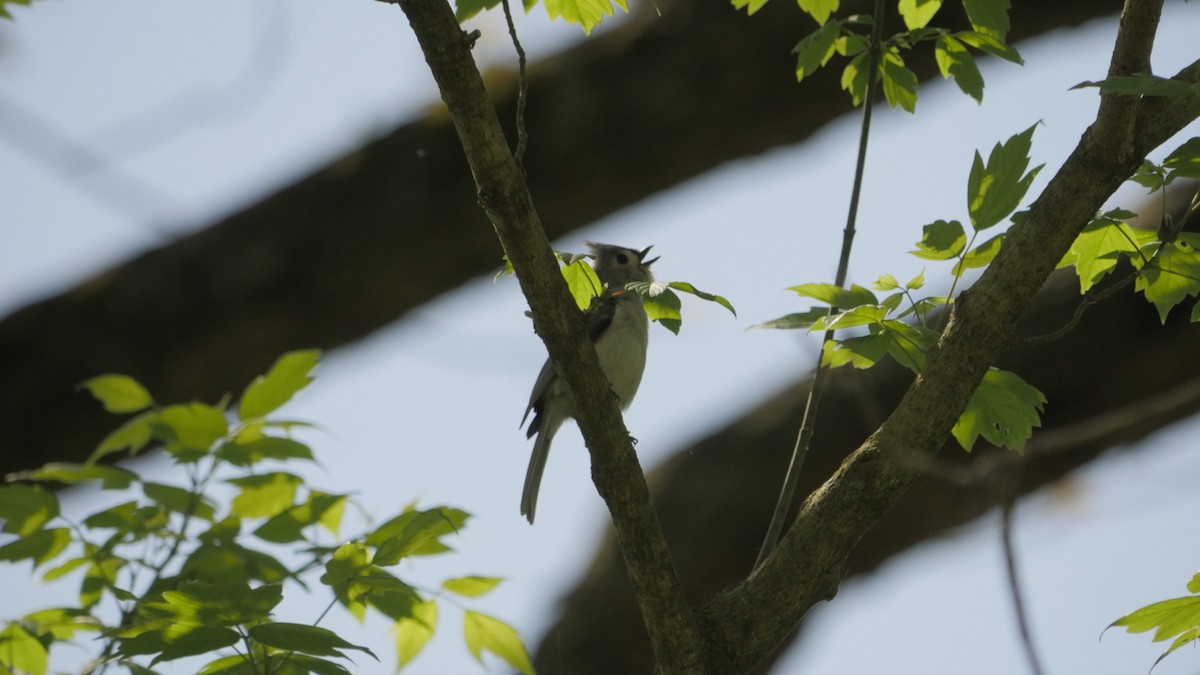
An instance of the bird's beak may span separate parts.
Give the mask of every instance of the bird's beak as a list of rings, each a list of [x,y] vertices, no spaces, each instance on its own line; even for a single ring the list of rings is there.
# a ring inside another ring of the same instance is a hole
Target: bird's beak
[[[639,252],[638,253],[639,260],[643,266],[650,266],[655,262],[661,257],[656,257],[650,260],[645,260],[646,256],[653,246],[649,246]]]

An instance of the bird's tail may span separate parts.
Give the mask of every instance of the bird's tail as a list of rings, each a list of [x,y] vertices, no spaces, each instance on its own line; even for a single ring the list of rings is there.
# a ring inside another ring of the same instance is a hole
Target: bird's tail
[[[525,516],[530,524],[534,522],[536,506],[541,483],[549,452],[551,442],[559,425],[547,425],[539,430],[534,445],[526,476],[521,502],[521,514]]]

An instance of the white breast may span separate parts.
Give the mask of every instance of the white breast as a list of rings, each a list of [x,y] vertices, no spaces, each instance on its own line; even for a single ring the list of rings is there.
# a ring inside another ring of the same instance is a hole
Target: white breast
[[[601,366],[619,399],[622,410],[628,408],[638,390],[644,369],[648,339],[648,319],[639,296],[631,294],[622,298],[617,304],[612,323],[596,345]]]

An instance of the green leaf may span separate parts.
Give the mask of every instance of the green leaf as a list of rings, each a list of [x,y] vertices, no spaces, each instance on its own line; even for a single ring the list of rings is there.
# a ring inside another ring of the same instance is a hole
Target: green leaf
[[[1137,610],[1113,622],[1109,627],[1120,626],[1132,634],[1154,630],[1153,641],[1158,642],[1174,638],[1172,644],[1160,655],[1155,664],[1180,647],[1200,639],[1200,597],[1194,596],[1175,598],[1157,602]],[[1196,574],[1188,583],[1188,590],[1193,593],[1200,592],[1200,574]]]
[[[579,25],[584,29],[586,34],[590,35],[595,26],[599,25],[605,16],[614,16],[614,3],[627,13],[628,9],[627,0],[544,0],[544,4],[551,21],[560,18],[569,23]]]
[[[197,625],[235,625],[264,620],[270,616],[271,610],[282,601],[282,586],[278,584],[269,584],[254,588],[245,583],[215,583],[199,581],[186,581],[176,589],[162,592],[163,603],[147,603],[151,607],[168,612],[174,619],[186,622],[193,618],[198,619]]]
[[[345,496],[312,492],[305,503],[295,506],[274,516],[254,531],[255,536],[266,541],[283,544],[304,540],[303,528],[318,524],[336,533],[336,525],[341,517]]]
[[[815,307],[805,312],[786,315],[769,321],[751,325],[747,330],[759,328],[770,329],[801,329],[808,330],[817,322],[827,317],[830,311],[828,307]]]
[[[917,249],[909,252],[919,258],[931,260],[946,260],[957,257],[967,245],[967,239],[962,224],[956,220],[949,221],[938,220],[933,223],[923,226],[923,239],[916,244]]]
[[[956,84],[962,91],[980,103],[982,102],[984,82],[973,57],[963,44],[953,37],[946,35],[938,38],[936,45],[935,55],[936,61],[943,78],[953,77]]]
[[[901,287],[897,279],[892,274],[881,274],[872,285],[873,290],[886,291],[895,290]]]
[[[471,18],[484,10],[490,9],[500,4],[500,0],[455,0],[455,6],[456,8],[455,13],[456,19],[461,23]]]
[[[732,4],[735,9],[741,9],[746,8],[748,16],[754,14],[766,4],[767,0],[732,0]]]
[[[1092,286],[1114,269],[1122,255],[1134,257],[1139,255],[1140,244],[1146,243],[1145,237],[1154,238],[1154,232],[1135,230],[1126,223],[1106,216],[1100,216],[1090,222],[1072,245],[1059,267],[1074,265],[1079,278],[1081,294],[1087,293]]]
[[[440,506],[424,511],[419,511],[412,508],[382,524],[373,532],[367,536],[367,543],[374,546],[381,546],[385,541],[399,537],[406,536],[406,532],[421,532],[427,535],[435,534],[421,526],[411,529],[410,523],[421,514],[439,510],[443,518],[436,518],[425,516],[423,522],[427,525],[431,523],[437,524],[436,530],[440,530],[439,536],[460,531],[471,516],[463,510],[451,507]],[[411,555],[431,555],[451,550],[448,546],[435,539],[427,538]]]
[[[1110,94],[1136,96],[1171,97],[1193,97],[1200,96],[1200,84],[1190,83],[1152,75],[1148,73],[1139,73],[1128,76],[1113,76],[1100,81],[1084,81],[1070,88],[1075,89],[1099,87],[1102,94]]]
[[[443,589],[465,597],[479,597],[487,594],[501,582],[501,578],[493,577],[468,576],[448,579],[441,584]]]
[[[1148,160],[1143,160],[1137,171],[1128,179],[1146,188],[1151,193],[1163,188],[1167,183],[1167,171],[1162,167]]]
[[[888,353],[901,365],[919,375],[923,370],[927,353],[936,343],[940,335],[935,331],[924,327],[911,325],[895,319],[881,321],[880,326],[891,338]]]
[[[153,424],[158,420],[158,412],[149,412],[129,420],[116,430],[103,439],[87,460],[87,464],[93,464],[103,457],[110,454],[128,449],[131,456],[135,455],[148,444],[152,437]]]
[[[911,279],[904,285],[907,290],[917,290],[923,287],[925,282],[924,270],[923,270]]]
[[[241,398],[238,410],[239,419],[243,421],[261,418],[277,409],[286,403],[299,391],[308,385],[313,379],[311,373],[320,359],[320,350],[301,350],[286,353],[278,358],[266,374],[255,378],[247,387]]]
[[[440,542],[441,537],[457,531],[455,524],[442,509],[437,508],[413,513],[393,535],[378,538],[376,534],[383,531],[382,527],[369,537],[367,542],[378,546],[373,560],[374,564],[384,567],[396,564],[406,557],[413,555],[440,553],[449,548]]]
[[[239,494],[233,499],[230,509],[231,515],[243,518],[271,517],[293,506],[297,488],[304,481],[299,476],[285,472],[271,472],[271,473],[251,475],[226,481],[241,488]]]
[[[991,368],[986,374],[952,431],[953,436],[965,450],[970,451],[976,439],[980,436],[994,445],[1011,449],[1020,449],[1032,433],[1032,428],[1040,426],[1040,414],[1046,401],[1044,395],[1017,375],[1007,371]]]
[[[911,113],[915,112],[918,80],[916,74],[905,66],[902,58],[897,50],[893,49],[886,52],[880,62],[880,73],[882,77],[884,94],[889,104],[894,108],[898,106],[907,112]]]
[[[828,21],[829,16],[839,8],[840,0],[798,0],[799,8],[811,16],[822,26]]]
[[[844,289],[832,284],[824,283],[809,283],[787,288],[803,297],[808,297],[842,310],[846,310],[863,305],[876,305],[879,301],[871,291],[858,285],[852,285],[850,289]]]
[[[591,305],[592,299],[600,295],[604,286],[591,266],[585,259],[579,259],[562,267],[561,272],[576,303],[581,311],[586,311]]]
[[[984,267],[990,263],[1000,251],[1006,233],[1001,232],[966,253],[959,262],[954,265],[953,274],[960,275],[967,269]]]
[[[954,34],[956,38],[968,45],[992,55],[1022,66],[1023,60],[1016,49],[1007,44],[1003,40],[988,34],[972,31],[965,31]]]
[[[869,76],[868,70],[870,65],[868,52],[864,51],[855,56],[844,68],[841,80],[841,88],[851,94],[853,103],[856,107],[861,103],[865,95],[868,84]]]
[[[643,294],[643,306],[649,319],[658,323],[677,335],[681,325],[681,302],[679,297],[669,289],[663,288],[658,294]],[[651,286],[648,284],[630,284],[638,286]]]
[[[469,651],[479,662],[483,664],[482,653],[485,649],[500,657],[509,665],[525,675],[535,675],[529,655],[518,634],[510,625],[493,617],[467,609],[464,613],[464,637]]]
[[[1019,205],[1042,166],[1037,167],[1026,173],[1035,125],[994,147],[985,166],[980,154],[976,152],[968,183],[968,207],[973,228],[978,232],[996,225],[1013,213]]]
[[[696,288],[690,283],[682,281],[673,281],[666,284],[669,288],[681,291],[695,296],[701,299],[719,304],[728,310],[736,317],[736,311],[730,302],[724,297],[702,291]]]
[[[351,542],[343,544],[336,549],[333,555],[326,563],[325,572],[320,579],[321,582],[340,592],[340,587],[359,576],[362,572],[371,567],[370,555],[365,546],[360,542]]]
[[[66,528],[54,528],[37,531],[0,547],[0,561],[10,561],[14,562],[28,559],[32,561],[35,567],[39,566],[59,555],[71,541],[71,531]]]
[[[278,649],[322,656],[345,656],[338,650],[349,649],[361,651],[378,660],[370,649],[350,643],[328,629],[302,624],[274,622],[249,627],[247,631],[250,637],[261,644]]]
[[[37,611],[29,614],[22,618],[22,624],[33,626],[37,633],[49,634],[56,640],[62,641],[69,640],[82,631],[98,631],[102,627],[99,621],[85,610],[74,608],[54,608]]]
[[[151,661],[151,665],[158,663],[216,651],[237,644],[241,639],[238,633],[232,629],[226,628],[203,626],[195,626],[177,635],[171,635],[170,639],[166,640],[166,647]]]
[[[4,671],[28,673],[32,675],[45,675],[48,668],[48,653],[46,647],[38,640],[15,622],[7,624],[0,633],[0,665],[5,666]]]
[[[151,482],[143,482],[143,491],[145,496],[172,511],[185,514],[189,513],[211,522],[215,516],[215,510],[213,506],[205,501],[201,495],[195,495],[189,490],[176,486]]]
[[[1163,166],[1171,171],[1172,175],[1168,181],[1168,183],[1175,178],[1181,176],[1194,179],[1200,179],[1200,137],[1193,137],[1177,148],[1164,160]]]
[[[412,661],[423,649],[432,637],[436,628],[438,613],[437,604],[432,600],[417,603],[412,606],[412,615],[396,621],[393,628],[397,653],[398,669],[402,668]]]
[[[240,441],[223,444],[218,450],[217,455],[223,460],[240,467],[249,467],[268,459],[283,461],[294,459],[314,460],[314,456],[310,447],[303,443],[287,438],[268,436],[262,436],[252,441]]]
[[[107,374],[92,378],[82,383],[80,387],[88,390],[109,412],[118,413],[127,413],[139,411],[151,406],[154,402],[148,391],[139,383],[129,376],[116,374]]]
[[[1009,22],[1008,11],[1011,5],[1009,0],[963,0],[963,4],[973,28],[978,32],[1003,41],[1009,28]]]
[[[885,333],[854,337],[839,340],[829,340],[824,343],[822,353],[822,365],[833,368],[849,364],[855,368],[864,369],[872,367],[887,354],[891,344],[891,336]]]
[[[813,324],[812,330],[840,330],[859,326],[875,324],[882,320],[887,314],[887,308],[880,305],[861,305],[844,312],[833,314]]]
[[[125,566],[126,561],[116,557],[106,557],[98,561],[93,560],[85,574],[84,580],[81,584],[79,600],[81,607],[89,608],[95,605],[102,597],[104,590],[111,587],[119,570]]]
[[[897,362],[919,374],[923,368],[927,351],[937,340],[938,334],[931,330],[906,324],[896,320],[882,320],[872,325],[871,335],[828,341],[823,345],[822,364],[832,367],[848,365],[861,369],[872,367],[886,355],[891,355]]]
[[[797,55],[796,78],[798,82],[811,75],[826,64],[834,54],[836,50],[836,45],[841,32],[841,22],[832,20],[808,35],[796,45],[792,52]]]
[[[904,20],[906,27],[910,30],[926,26],[941,7],[942,0],[899,0],[898,10]]]
[[[21,537],[26,537],[41,529],[41,527],[60,513],[59,503],[55,494],[37,486],[21,484],[0,485],[0,520],[5,521],[1,531],[15,534]]]
[[[186,449],[205,451],[228,433],[228,425],[222,410],[199,402],[167,406],[159,413],[158,421],[169,429],[174,439]]]
[[[138,478],[137,474],[122,468],[103,465],[64,463],[49,463],[38,469],[10,475],[10,479],[60,482],[72,485],[93,480],[100,480],[103,489],[125,489]]]
[[[1200,293],[1200,253],[1196,250],[1200,243],[1200,234],[1183,233],[1175,242],[1164,242],[1152,262],[1142,269],[1136,280],[1135,289],[1143,292],[1147,300],[1154,304],[1160,315],[1160,319],[1164,324],[1170,310],[1186,298]]]
[[[102,529],[120,529],[124,528],[133,529],[138,521],[137,517],[138,501],[129,501],[92,514],[82,522],[89,528]]]

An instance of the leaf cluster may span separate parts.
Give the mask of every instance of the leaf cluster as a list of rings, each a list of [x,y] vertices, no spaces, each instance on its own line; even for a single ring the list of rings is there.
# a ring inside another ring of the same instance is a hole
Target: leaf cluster
[[[1019,64],[1023,62],[1017,51],[1004,41],[1009,27],[1009,0],[962,0],[971,26],[970,30],[954,31],[929,25],[943,5],[942,0],[899,0],[896,7],[908,30],[889,37],[874,47],[868,37],[875,20],[867,15],[833,16],[841,3],[837,0],[799,0],[800,7],[819,24],[819,28],[802,39],[793,50],[797,57],[796,78],[801,81],[829,63],[835,55],[849,59],[842,72],[841,85],[851,96],[856,106],[863,100],[869,82],[880,82],[887,100],[891,106],[914,112],[917,100],[918,77],[906,64],[903,54],[921,43],[932,42],[937,66],[943,78],[952,78],[960,89],[978,102],[982,102],[984,82],[970,48]],[[765,0],[731,0],[736,8],[746,8],[751,15],[765,4]],[[869,73],[872,49],[879,50],[875,73]]]
[[[110,412],[133,416],[105,438],[85,464],[58,463],[10,476],[0,489],[0,562],[29,561],[47,582],[73,575],[80,579],[77,606],[44,609],[7,622],[0,631],[0,672],[48,673],[50,649],[83,633],[98,635],[101,647],[91,673],[116,665],[140,674],[153,673],[156,664],[204,654],[215,656],[198,671],[205,674],[345,674],[351,651],[376,658],[372,652],[316,624],[277,620],[274,614],[287,584],[307,588],[316,572],[333,599],[361,621],[370,609],[392,621],[399,668],[414,660],[435,632],[441,593],[478,598],[496,586],[501,579],[477,576],[446,580],[437,593],[422,592],[388,570],[404,561],[451,551],[446,539],[459,533],[470,515],[448,506],[419,510],[412,507],[362,535],[331,545],[325,539],[339,537],[349,496],[318,491],[286,465],[314,460],[312,449],[290,433],[306,423],[273,418],[274,413],[311,382],[320,354],[313,350],[287,353],[244,389],[235,408],[226,399],[214,405],[198,402],[161,406],[134,378],[110,373],[81,384]],[[477,657],[489,650],[523,673],[533,672],[528,655],[516,632],[498,619],[467,609],[462,623],[468,651]],[[188,480],[180,484],[148,480],[133,470],[97,462],[116,455],[133,456],[151,446],[168,454]],[[63,514],[52,484],[96,485],[111,504],[78,520]]]
[[[879,276],[872,287],[886,294],[881,298],[869,289],[854,284],[848,289],[821,283],[804,284],[788,289],[824,304],[754,326],[764,328],[827,331],[822,353],[822,366],[834,367],[846,365],[868,369],[888,356],[917,375],[923,371],[926,356],[940,335],[933,325],[936,314],[953,301],[954,288],[967,270],[988,265],[1003,245],[1004,231],[976,244],[981,234],[1020,214],[1015,213],[1042,166],[1029,168],[1034,126],[995,146],[986,160],[976,151],[967,184],[966,198],[971,236],[959,220],[939,220],[923,227],[923,235],[911,255],[930,261],[955,261],[952,269],[954,284],[947,296],[917,296],[925,284],[924,271],[902,285],[890,273]],[[987,373],[951,433],[963,448],[969,451],[980,436],[996,446],[1019,449],[1040,423],[1040,415],[1046,400],[1040,392],[1013,373],[993,368]],[[849,329],[866,330],[866,334],[836,337],[837,332]]]

